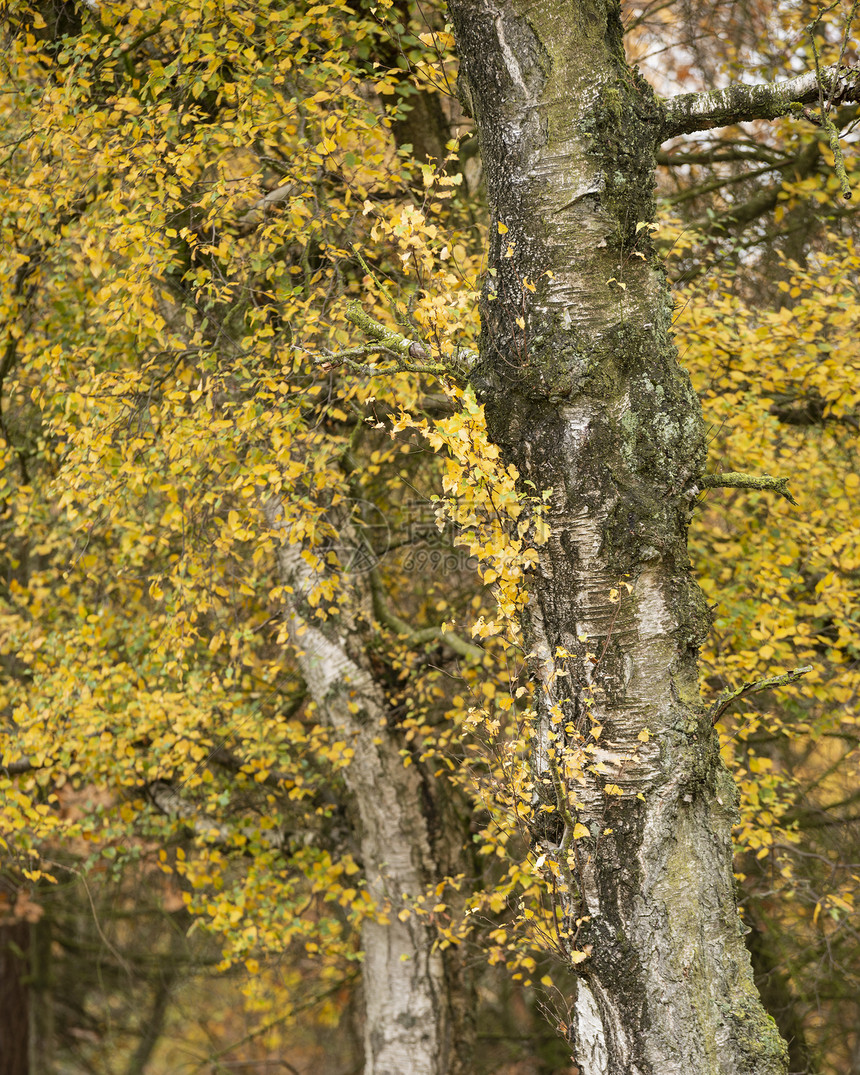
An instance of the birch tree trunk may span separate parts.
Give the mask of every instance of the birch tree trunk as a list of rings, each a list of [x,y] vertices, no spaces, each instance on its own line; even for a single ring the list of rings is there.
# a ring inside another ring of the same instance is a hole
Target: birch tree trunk
[[[619,6],[609,0],[449,0],[461,59],[461,92],[477,123],[492,215],[490,269],[482,300],[481,356],[471,379],[485,403],[489,433],[518,467],[521,480],[551,491],[551,536],[534,574],[526,627],[538,697],[533,757],[539,794],[565,822],[542,843],[569,881],[562,938],[570,953],[585,953],[571,1005],[570,1035],[581,1075],[773,1075],[785,1071],[785,1047],[756,993],[734,891],[731,833],[737,798],[699,692],[696,653],[711,624],[709,611],[691,575],[686,541],[691,504],[706,455],[701,406],[679,363],[671,335],[672,301],[663,269],[650,244],[656,147],[669,126],[667,109],[624,59]],[[695,107],[686,101],[677,128],[694,129]]]
[[[465,972],[457,949],[440,950],[435,930],[425,917],[411,915],[401,920],[398,913],[447,875],[457,872],[455,865],[464,843],[443,789],[417,764],[405,766],[397,733],[383,690],[372,676],[359,627],[346,601],[342,603],[340,616],[320,624],[305,600],[318,580],[318,571],[289,538],[278,503],[272,500],[267,509],[269,525],[283,537],[278,552],[280,574],[290,593],[284,612],[290,640],[309,693],[322,720],[355,751],[343,774],[358,819],[361,855],[367,889],[379,912],[365,920],[361,933],[365,1019],[365,1075],[465,1075],[470,1072],[473,1010]]]

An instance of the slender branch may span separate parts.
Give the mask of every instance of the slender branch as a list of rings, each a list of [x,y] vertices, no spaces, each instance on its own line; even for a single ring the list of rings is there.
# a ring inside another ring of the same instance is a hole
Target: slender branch
[[[739,232],[775,208],[783,183],[801,180],[812,174],[818,163],[821,153],[819,139],[813,139],[799,153],[784,164],[774,169],[779,179],[758,192],[745,202],[735,204],[715,218],[707,217],[692,221],[689,226],[691,231],[700,231],[710,234],[730,231]],[[712,261],[706,260],[706,266],[710,268]]]
[[[485,652],[479,647],[467,641],[453,631],[444,631],[439,627],[431,627],[415,630],[404,620],[395,614],[387,605],[377,573],[372,570],[370,577],[374,615],[388,629],[406,638],[410,644],[415,646],[432,641],[439,641],[466,659],[481,661]]]
[[[820,70],[820,79],[814,71],[786,80],[756,85],[733,83],[724,89],[707,93],[694,93],[677,95],[663,102],[665,119],[659,135],[661,142],[680,135],[757,119],[774,119],[789,114],[801,106],[818,103],[820,92],[826,90],[833,104],[860,102],[860,70],[833,65]]]
[[[638,16],[625,23],[624,30],[625,34],[629,33],[634,29],[641,25],[646,24],[648,19],[665,9],[673,6],[676,0],[663,0],[653,7],[646,7]]]
[[[344,365],[358,373],[371,376],[389,375],[396,372],[409,372],[443,377],[462,383],[470,366],[477,361],[477,353],[468,349],[459,349],[455,355],[442,355],[439,361],[432,361],[424,344],[392,330],[368,315],[357,301],[352,301],[346,309],[345,317],[373,342],[338,352],[323,351],[310,358],[323,369],[331,369],[338,365]],[[358,360],[376,355],[382,355],[393,360],[393,365],[381,367]]]
[[[803,822],[803,830],[817,829],[833,827],[853,825],[860,820],[860,815],[850,815],[846,817],[820,817],[815,820],[811,819]],[[825,808],[821,808],[823,813]]]
[[[830,148],[834,156],[834,169],[838,178],[842,195],[845,200],[851,200],[852,192],[848,181],[846,168],[843,155],[839,141],[839,134],[832,120],[829,115],[823,115],[822,126],[827,132]]]
[[[719,190],[725,187],[757,178],[761,176],[776,171],[776,165],[768,164],[757,169],[728,176],[720,176],[710,182],[697,186],[690,187],[678,194],[666,197],[665,204],[674,206],[686,201],[697,199],[715,190]]]
[[[858,4],[858,0],[853,0],[851,8],[847,17],[844,32],[837,64],[842,65],[844,57],[850,38],[852,24],[857,12]],[[831,88],[831,94],[828,100],[825,110],[829,112],[832,109],[834,101],[833,96],[833,88]]]
[[[333,985],[304,999],[301,1003],[289,1004],[275,1015],[259,1024],[242,1037],[230,1043],[216,1052],[213,1052],[202,1058],[194,1069],[194,1073],[201,1071],[205,1065],[223,1064],[222,1058],[232,1051],[267,1033],[280,1024],[284,1023],[348,986],[359,977],[358,967],[339,977]]]
[[[789,491],[787,478],[777,478],[766,475],[754,475],[736,472],[728,472],[702,475],[697,482],[701,488],[743,488],[763,490],[772,490],[776,492],[793,505],[797,505],[797,502]]]
[[[681,166],[690,164],[711,165],[716,163],[753,162],[768,162],[774,167],[784,164],[787,159],[786,153],[765,145],[752,146],[748,144],[725,140],[718,140],[711,149],[696,152],[678,148],[683,144],[677,143],[675,148],[657,151],[656,158],[658,164],[666,166]]]
[[[837,78],[831,81],[828,99],[824,101],[824,89],[821,76],[820,57],[818,46],[815,36],[815,30],[823,15],[837,5],[837,0],[829,8],[820,10],[814,21],[807,27],[810,37],[819,89],[819,104],[820,124],[827,132],[829,144],[834,156],[834,167],[840,183],[841,192],[844,199],[850,200],[852,196],[839,139],[838,132],[829,113],[833,106],[837,85]],[[856,0],[852,6],[846,30],[849,30],[856,8]],[[844,54],[845,46],[843,42],[839,64]],[[802,111],[808,114],[808,109]]]
[[[745,695],[757,693],[790,683],[798,679],[812,670],[812,666],[802,666],[780,675],[756,681],[747,682],[737,689],[724,691],[710,708],[709,713],[711,724],[715,725],[732,704]]]

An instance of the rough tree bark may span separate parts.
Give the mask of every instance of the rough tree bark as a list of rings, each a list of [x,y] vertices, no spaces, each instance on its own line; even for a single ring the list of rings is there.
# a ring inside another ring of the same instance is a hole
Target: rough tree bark
[[[664,271],[650,244],[656,148],[671,135],[745,119],[781,115],[818,94],[814,78],[661,102],[624,56],[619,5],[611,0],[449,0],[461,62],[461,95],[477,123],[492,215],[490,269],[482,299],[481,353],[471,379],[485,404],[489,433],[518,467],[522,481],[551,490],[551,535],[532,580],[526,627],[537,691],[534,763],[539,793],[564,823],[543,836],[543,849],[569,880],[562,937],[570,952],[585,952],[569,1020],[575,1060],[584,1075],[774,1075],[785,1071],[786,1049],[756,992],[734,892],[731,834],[737,792],[718,755],[718,743],[699,690],[696,653],[711,624],[709,611],[690,573],[686,531],[706,453],[701,407],[671,339],[672,301]],[[833,98],[857,93],[848,78]]]

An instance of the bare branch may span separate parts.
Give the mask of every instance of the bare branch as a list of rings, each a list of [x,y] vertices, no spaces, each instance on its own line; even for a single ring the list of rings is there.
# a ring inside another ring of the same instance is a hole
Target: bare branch
[[[737,689],[724,691],[710,708],[709,713],[712,725],[716,724],[721,717],[735,701],[748,694],[758,693],[776,687],[786,685],[798,679],[812,670],[812,666],[804,666],[793,669],[784,674],[756,681],[747,682]]]
[[[719,92],[680,94],[663,102],[665,118],[660,134],[661,142],[680,135],[757,119],[773,119],[801,110],[806,105],[818,103],[820,92],[825,90],[833,104],[860,102],[860,71],[834,65],[822,69],[820,81],[814,70],[788,80],[756,85],[733,83]]]
[[[146,792],[153,805],[165,816],[178,819],[197,836],[205,841],[230,845],[236,835],[230,828],[183,799],[179,791],[169,781],[157,780],[147,786]],[[249,837],[255,834],[265,845],[282,850],[286,842],[283,832],[275,831],[264,833],[256,833],[250,828],[240,829],[241,835]]]
[[[764,144],[753,145],[746,143],[727,141],[720,139],[703,151],[688,151],[680,142],[670,149],[658,151],[656,158],[658,164],[671,167],[689,165],[712,165],[718,163],[755,162],[767,162],[775,167],[785,163],[788,158],[786,153]]]

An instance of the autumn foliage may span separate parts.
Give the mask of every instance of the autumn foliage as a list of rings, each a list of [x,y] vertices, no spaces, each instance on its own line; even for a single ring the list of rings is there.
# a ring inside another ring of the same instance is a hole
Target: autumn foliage
[[[543,489],[515,492],[516,473],[487,439],[482,409],[464,378],[428,365],[476,348],[488,218],[470,124],[455,96],[456,59],[441,5],[182,1],[38,4],[7,4],[0,123],[4,175],[0,307],[0,631],[3,674],[0,728],[0,922],[50,923],[62,982],[78,930],[108,959],[139,966],[130,919],[143,914],[148,949],[171,977],[151,1071],[171,1071],[182,1048],[199,1061],[264,1057],[284,1046],[322,1066],[318,1027],[341,1025],[331,1051],[356,1056],[348,1027],[361,969],[359,930],[367,917],[420,916],[432,923],[442,949],[461,947],[478,969],[485,1025],[506,1012],[536,1043],[564,1028],[563,969],[555,964],[557,866],[532,851],[532,833],[553,820],[536,814],[528,757],[530,691],[518,618],[542,533]],[[709,225],[738,207],[746,148],[710,184],[699,163],[678,164],[660,178],[668,209],[657,238],[675,280],[677,345],[704,403],[713,469],[787,476],[798,507],[765,492],[714,489],[700,495],[691,532],[693,563],[715,615],[703,667],[712,693],[810,664],[814,671],[789,688],[741,700],[719,723],[723,751],[741,790],[737,872],[766,996],[782,1026],[796,1026],[812,1070],[845,1071],[857,1046],[857,701],[860,688],[860,256],[853,217],[835,209],[825,141],[789,119],[773,130],[761,182],[775,191],[752,244]],[[303,595],[321,625],[348,614],[389,707],[389,728],[402,757],[453,804],[460,864],[406,904],[369,897],[344,778],[355,745],[324,720],[299,670],[286,622],[291,596],[276,564],[283,535],[302,550],[315,584]],[[81,1011],[60,1015],[56,1050],[106,1072],[111,1049],[134,1057],[146,1022],[75,1038]],[[372,319],[423,347],[411,370],[363,336],[345,315],[355,300]],[[205,977],[217,1019],[172,1023],[169,1005],[200,995]],[[92,1019],[126,991],[121,975],[82,1003]],[[654,29],[644,10],[630,38],[645,57]],[[805,175],[782,166],[813,143],[819,156]],[[782,225],[802,219],[804,244],[782,243]],[[547,1071],[564,1069],[562,1039],[545,1049]],[[742,37],[729,57],[710,52],[716,69],[750,53]],[[157,1011],[157,976],[144,981],[142,1006]],[[579,760],[591,765],[601,729],[591,728]],[[569,664],[598,659],[585,638]],[[493,1071],[517,1056],[494,1045]],[[528,1012],[539,1007],[554,1023],[542,1030]]]

